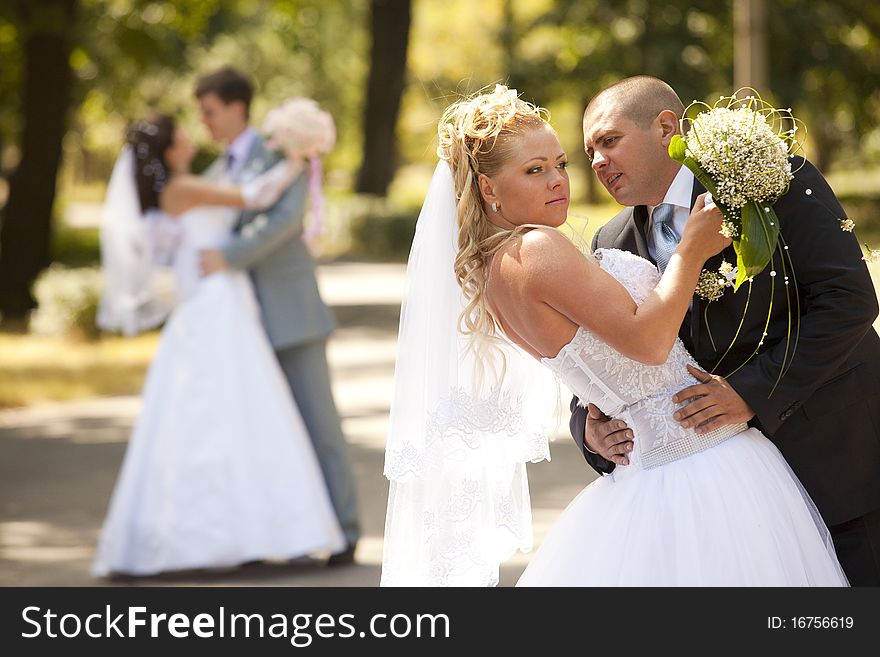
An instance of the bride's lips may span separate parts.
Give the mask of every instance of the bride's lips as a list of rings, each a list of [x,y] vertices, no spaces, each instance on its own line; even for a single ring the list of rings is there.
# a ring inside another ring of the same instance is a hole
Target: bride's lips
[[[568,201],[568,197],[558,197],[560,198],[553,199],[545,203],[545,205],[553,205],[560,204],[564,203]]]

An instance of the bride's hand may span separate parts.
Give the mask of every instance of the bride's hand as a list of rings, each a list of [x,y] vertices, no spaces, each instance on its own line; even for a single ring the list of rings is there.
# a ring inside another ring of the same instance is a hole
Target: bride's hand
[[[713,203],[706,204],[708,193],[699,195],[687,222],[681,242],[682,247],[692,249],[705,260],[718,253],[731,244],[731,239],[723,236],[720,232],[723,216],[718,207]]]

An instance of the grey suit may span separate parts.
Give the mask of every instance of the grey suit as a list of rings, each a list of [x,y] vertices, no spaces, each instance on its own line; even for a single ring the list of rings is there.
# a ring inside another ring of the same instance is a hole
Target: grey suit
[[[303,173],[274,206],[264,211],[246,211],[241,214],[232,240],[222,251],[232,268],[248,271],[253,281],[267,334],[279,360],[314,446],[339,521],[348,542],[354,544],[359,535],[355,486],[345,440],[332,394],[326,355],[326,339],[335,326],[332,314],[320,297],[315,275],[316,263],[302,240],[308,181]],[[236,182],[244,182],[262,173],[278,161],[278,156],[266,148],[261,138],[257,136]],[[208,175],[217,174],[224,163],[220,159],[208,170]]]

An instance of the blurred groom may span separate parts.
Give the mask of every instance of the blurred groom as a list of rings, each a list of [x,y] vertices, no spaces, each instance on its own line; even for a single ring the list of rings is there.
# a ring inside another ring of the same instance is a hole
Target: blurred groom
[[[252,278],[261,309],[263,323],[310,436],[340,524],[347,541],[346,550],[330,557],[328,565],[352,563],[359,534],[355,486],[346,443],[332,394],[325,342],[335,326],[332,315],[320,297],[315,274],[315,262],[302,239],[308,182],[307,175],[301,175],[274,206],[264,211],[246,211],[241,214],[232,239],[223,250],[202,252],[202,268],[205,275],[225,269],[247,270]],[[254,87],[248,77],[233,68],[226,67],[199,78],[195,91],[200,107],[202,120],[214,140],[226,146],[224,153],[204,174],[210,178],[241,182],[262,173],[278,161],[278,156],[269,150],[248,121]]]

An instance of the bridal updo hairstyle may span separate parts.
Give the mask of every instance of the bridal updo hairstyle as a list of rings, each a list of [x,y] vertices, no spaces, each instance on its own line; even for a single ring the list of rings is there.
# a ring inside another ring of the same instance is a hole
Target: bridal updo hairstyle
[[[438,125],[439,141],[438,156],[447,162],[452,172],[457,202],[458,252],[454,267],[456,278],[468,303],[460,317],[460,329],[463,334],[478,338],[495,338],[495,323],[484,298],[490,263],[493,256],[508,240],[523,232],[527,227],[521,226],[511,230],[501,229],[490,222],[487,207],[478,187],[479,174],[492,176],[498,173],[513,155],[518,138],[531,130],[548,128],[549,111],[519,99],[516,91],[498,84],[492,92],[483,92],[457,102],[446,109]]]
[[[174,118],[166,114],[156,113],[144,120],[136,121],[129,126],[125,139],[132,149],[134,157],[134,172],[139,199],[142,212],[159,207],[159,194],[169,178],[169,168],[165,158],[165,152],[173,143],[175,131]]]

